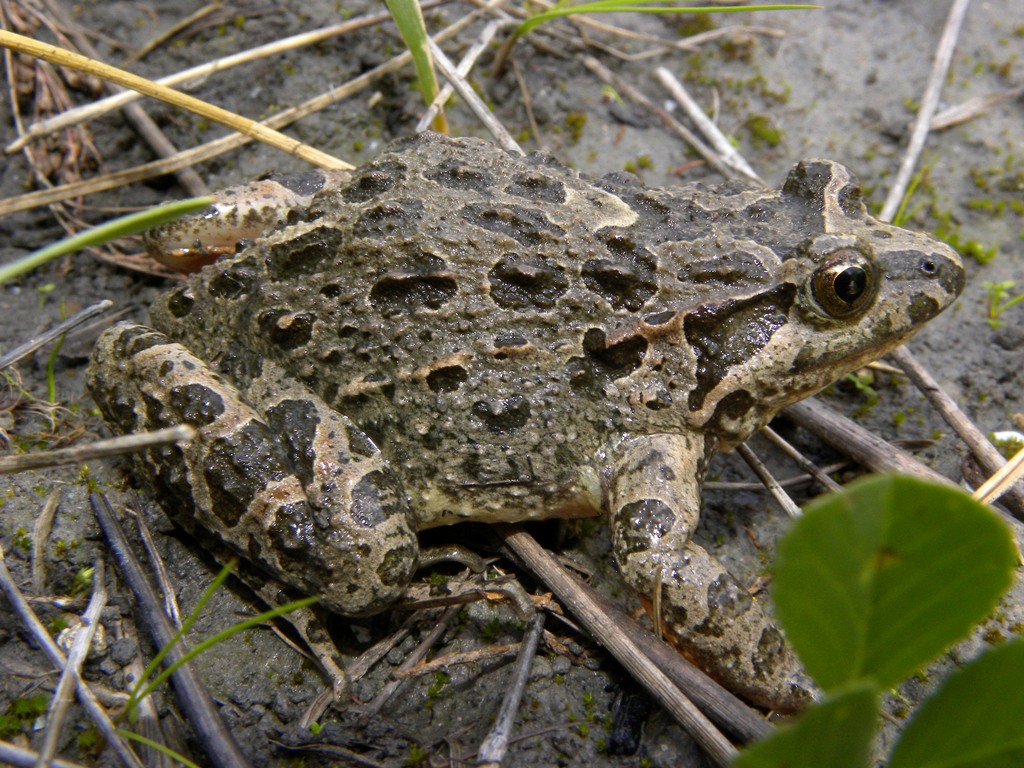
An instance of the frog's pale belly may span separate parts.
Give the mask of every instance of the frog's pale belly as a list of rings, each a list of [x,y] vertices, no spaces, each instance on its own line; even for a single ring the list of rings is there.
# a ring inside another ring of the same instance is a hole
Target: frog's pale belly
[[[865,213],[856,182],[842,165],[810,160],[796,166],[779,192],[734,184],[651,190],[620,180],[590,181],[543,157],[515,158],[483,142],[426,135],[396,144],[336,190],[316,197],[305,216],[194,276],[153,309],[152,323],[183,347],[134,327],[114,329],[99,345],[90,384],[113,427],[126,430],[185,420],[206,428],[205,442],[189,457],[162,456],[157,480],[175,496],[209,499],[212,510],[198,513],[223,539],[297,587],[328,593],[327,603],[345,612],[373,611],[398,592],[415,563],[415,529],[467,519],[502,520],[608,513],[620,570],[643,595],[659,589],[678,604],[666,613],[680,634],[698,634],[696,657],[736,654],[719,639],[728,623],[761,650],[715,668],[720,677],[760,676],[776,685],[786,677],[785,649],[749,598],[727,618],[714,613],[735,582],[689,539],[699,511],[700,484],[707,455],[743,440],[784,407],[898,344],[955,299],[964,281],[957,254],[931,238],[874,221]],[[240,465],[256,475],[228,495],[213,486],[243,475]],[[688,600],[682,585],[700,581],[719,591]]]

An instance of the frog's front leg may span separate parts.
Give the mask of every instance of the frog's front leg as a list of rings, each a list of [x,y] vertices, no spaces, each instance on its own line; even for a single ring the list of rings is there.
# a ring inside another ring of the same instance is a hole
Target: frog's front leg
[[[316,595],[328,609],[351,616],[379,612],[402,594],[415,568],[418,547],[405,490],[376,447],[355,425],[267,362],[253,357],[221,360],[245,395],[180,345],[147,327],[120,323],[98,340],[89,374],[89,387],[110,424],[125,432],[189,423],[200,431],[192,442],[149,451],[147,468],[162,507],[185,529],[216,536],[238,553],[304,594]]]
[[[672,435],[661,434],[626,438],[611,448],[608,496],[614,555],[623,577],[649,605],[661,602],[661,626],[673,642],[700,667],[733,691],[762,706],[788,711],[807,705],[811,693],[793,653],[778,630],[740,583],[709,553],[690,539],[699,519],[701,479],[704,473],[705,453],[704,437],[697,434]]]

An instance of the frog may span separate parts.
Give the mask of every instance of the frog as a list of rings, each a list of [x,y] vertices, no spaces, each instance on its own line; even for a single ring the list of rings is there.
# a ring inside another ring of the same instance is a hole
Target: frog
[[[389,144],[376,158],[309,196],[309,203],[172,289],[151,307],[149,325],[119,323],[100,336],[92,356],[87,383],[112,431],[124,433],[185,423],[199,430],[192,442],[150,449],[136,459],[165,511],[188,531],[204,531],[280,582],[344,616],[372,616],[399,599],[417,568],[419,531],[466,521],[509,522],[602,516],[608,520],[613,560],[623,579],[648,605],[660,606],[656,621],[686,656],[753,704],[785,711],[800,709],[812,695],[798,661],[764,606],[694,537],[709,458],[742,443],[787,405],[809,396],[902,343],[954,301],[964,286],[965,272],[956,250],[930,236],[882,222],[868,215],[856,176],[836,161],[810,159],[797,163],[776,190],[737,181],[652,188],[620,175],[592,179],[544,154],[514,155],[481,140],[425,133]]]

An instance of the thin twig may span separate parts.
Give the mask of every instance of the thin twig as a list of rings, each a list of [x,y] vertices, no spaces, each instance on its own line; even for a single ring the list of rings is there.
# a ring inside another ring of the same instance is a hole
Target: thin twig
[[[92,194],[173,172],[180,168],[205,161],[242,146],[253,140],[250,136],[235,133],[185,151],[172,158],[162,159],[96,178],[29,193],[0,201],[0,217],[83,195]],[[263,124],[268,127],[278,129],[355,94],[383,77],[399,70],[410,62],[411,54],[406,51],[348,82],[297,106],[283,111],[265,120]],[[438,43],[448,40],[476,21],[477,15],[471,13],[439,32],[433,39]]]
[[[19,345],[0,357],[0,370],[6,368],[93,317],[102,313],[112,306],[113,302],[109,300],[103,300],[80,311],[36,337]]]
[[[0,764],[12,766],[12,768],[35,768],[38,760],[38,754],[32,751],[9,743],[4,741],[0,741]],[[83,765],[54,758],[47,763],[53,768],[87,768]]]
[[[903,347],[889,353],[908,378],[913,382],[959,437],[968,447],[974,457],[985,471],[990,474],[997,472],[1006,464],[1006,460],[948,394],[944,392],[927,370]],[[1003,503],[1012,509],[1016,517],[1024,519],[1024,490],[1012,488],[1006,492]]]
[[[37,452],[12,456],[0,457],[0,474],[8,474],[33,469],[78,463],[94,459],[135,452],[160,445],[190,440],[195,437],[195,429],[187,425],[180,425],[149,432],[140,432],[100,441],[77,447]]]
[[[929,124],[930,131],[938,131],[950,128],[991,112],[995,108],[1008,101],[1014,100],[1024,95],[1024,86],[1009,89],[1002,92],[983,97],[974,98],[960,104],[948,108],[934,115]]]
[[[659,80],[690,118],[718,154],[723,163],[742,175],[762,186],[766,186],[764,181],[760,178],[728,139],[688,93],[682,83],[665,67],[658,67],[655,72]]]
[[[514,725],[514,721],[519,709],[543,630],[545,614],[539,610],[530,622],[521,645],[508,690],[500,708],[494,724],[478,750],[477,765],[483,768],[499,768],[507,751]]]
[[[41,513],[36,520],[33,527],[32,542],[32,590],[35,595],[40,595],[44,593],[46,580],[46,564],[45,547],[52,529],[52,524],[59,506],[61,495],[60,490],[54,490],[49,495]]]
[[[0,588],[35,640],[56,668],[63,669],[68,662],[61,650],[57,647],[48,631],[32,610],[15,584],[7,568],[2,547],[0,547]],[[78,677],[76,681],[76,691],[80,702],[102,735],[115,752],[123,764],[129,768],[143,768],[142,763],[118,733],[117,729],[96,697],[82,679]]]
[[[761,434],[777,447],[813,478],[819,482],[827,491],[836,491],[841,489],[840,483],[834,482],[827,472],[834,471],[827,468],[819,469],[816,464],[804,457],[800,451],[774,431],[769,425],[762,429]],[[779,481],[782,486],[787,485],[788,481]]]
[[[460,604],[448,608],[439,616],[436,624],[429,629],[420,642],[399,668],[399,672],[412,667],[419,663],[440,639],[450,624],[463,608]],[[402,685],[406,682],[404,678],[396,678],[386,683],[366,708],[366,714],[377,713],[386,704]]]
[[[444,52],[437,44],[428,39],[429,46],[436,65],[443,75],[454,88],[470,110],[484,125],[503,149],[521,155],[525,153],[508,131],[494,116],[491,111],[476,92],[468,83]]]
[[[545,142],[544,137],[537,122],[532,98],[523,76],[521,67],[517,58],[511,59],[511,66],[513,74],[516,79],[522,103],[530,128],[530,133],[536,146],[544,146]]]
[[[474,44],[468,49],[460,60],[456,70],[459,77],[464,80],[472,70],[481,54],[488,48],[498,31],[513,21],[509,20],[496,20],[487,24]],[[417,124],[416,131],[421,132],[428,129],[435,117],[447,102],[454,91],[454,86],[450,82],[441,88]]]
[[[1024,449],[1022,449],[975,491],[974,498],[984,503],[991,503],[1004,495],[1008,494],[1013,490],[1012,486],[1024,475]]]
[[[187,88],[191,83],[242,64],[301,47],[315,44],[321,41],[385,21],[392,17],[387,11],[357,18],[309,32],[302,33],[184,70],[156,80],[158,84],[170,87],[182,84]],[[142,98],[142,94],[129,90],[73,109],[30,125],[21,137],[4,149],[6,153],[15,152],[31,140],[79,123],[97,118],[132,101]],[[424,2],[423,8],[439,4],[435,2]]]
[[[322,151],[279,133],[263,124],[236,114],[184,93],[157,85],[150,80],[59,47],[33,40],[24,36],[0,30],[0,44],[54,64],[69,67],[98,76],[103,79],[140,92],[174,106],[203,116],[323,168],[347,169],[352,166]]]
[[[123,112],[125,117],[158,157],[170,157],[178,150],[140,104],[131,103],[125,105]],[[189,195],[196,197],[209,194],[209,188],[206,183],[193,168],[189,167],[176,172],[177,181]],[[69,36],[80,52],[94,59],[99,59],[100,55],[80,28],[76,24],[69,32]],[[109,82],[103,80],[103,87],[106,92],[115,94],[125,90]],[[58,18],[61,12],[55,5],[54,0],[46,0],[50,13]]]
[[[203,752],[216,767],[223,768],[249,768],[249,764],[226,727],[213,700],[190,663],[177,667],[171,678],[177,702],[194,730]],[[91,493],[89,497],[92,510],[106,537],[122,575],[137,599],[137,607],[144,615],[143,625],[148,628],[156,647],[163,648],[174,640],[175,630],[162,611],[160,602],[151,585],[142,566],[130,548],[126,537],[109,504],[101,494]],[[185,654],[180,642],[169,650],[164,660],[165,664],[172,665]]]
[[[582,63],[601,79],[613,86],[622,95],[647,109],[660,118],[666,126],[675,132],[717,171],[726,178],[732,178],[735,174],[729,166],[722,162],[721,158],[697,136],[669,114],[657,106],[629,83],[591,56],[585,56]]]
[[[86,658],[99,622],[101,614],[107,600],[104,562],[102,558],[96,561],[93,579],[93,593],[87,608],[81,617],[82,621],[68,654],[67,661],[52,699],[47,719],[46,732],[37,763],[40,768],[45,768],[55,755],[58,740],[62,734],[63,726],[66,715],[73,698],[72,691],[80,681],[81,668]]]
[[[759,478],[785,514],[792,518],[798,518],[802,514],[798,505],[793,501],[752,450],[744,443],[736,447],[737,452]]]
[[[467,664],[476,664],[486,661],[491,661],[518,654],[523,644],[518,642],[500,645],[493,645],[468,651],[446,654],[430,660],[421,662],[414,667],[399,672],[393,673],[395,677],[420,677],[449,667]]]
[[[955,485],[952,481],[900,450],[814,399],[808,399],[787,407],[783,413],[800,426],[816,435],[826,443],[850,456],[855,460],[877,472],[898,472],[917,476],[942,485]],[[999,507],[993,507],[1020,537],[1024,537],[1024,525]]]
[[[956,44],[957,37],[970,0],[953,0],[944,29],[935,53],[932,69],[917,113],[905,154],[878,218],[887,222],[892,220],[900,205],[912,176],[929,131],[929,124],[935,112]]]
[[[632,639],[609,623],[606,615],[588,593],[580,591],[574,578],[541,548],[534,539],[517,526],[499,523],[496,527],[505,542],[568,606],[587,628],[643,686],[652,693],[672,716],[690,733],[717,765],[725,766],[736,756],[736,750],[695,705],[679,691],[668,677],[654,665]]]

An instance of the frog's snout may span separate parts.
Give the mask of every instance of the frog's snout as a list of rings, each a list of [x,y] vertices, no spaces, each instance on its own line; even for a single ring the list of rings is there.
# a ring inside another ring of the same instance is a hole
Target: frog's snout
[[[949,303],[959,296],[965,286],[966,274],[962,260],[957,252],[951,247],[943,245],[934,249],[929,253],[921,258],[918,267],[921,274],[935,283],[949,296]]]

